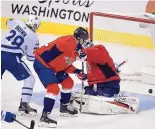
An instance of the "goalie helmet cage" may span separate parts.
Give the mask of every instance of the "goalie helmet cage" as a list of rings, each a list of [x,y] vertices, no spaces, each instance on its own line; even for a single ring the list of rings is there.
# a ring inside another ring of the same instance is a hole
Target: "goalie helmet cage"
[[[126,16],[115,14],[104,13],[98,12],[91,12],[90,15],[89,28],[90,40],[92,41],[96,40],[104,42],[115,42],[121,44],[125,44],[133,46],[143,45],[141,46],[145,48],[150,48],[154,47],[153,41],[151,37],[152,37],[149,29],[147,27],[147,32],[146,30],[139,27],[140,22],[141,23],[144,24],[155,24],[155,21],[149,19],[132,16]],[[148,43],[149,41],[149,45],[144,45],[147,43],[143,43],[147,41]],[[138,34],[134,33],[138,31],[139,31]],[[148,37],[148,33],[149,31],[150,35]],[[133,27],[133,30],[130,29]],[[136,28],[134,31],[134,27]],[[126,30],[124,29],[122,28],[126,28]],[[97,23],[96,21],[97,19]],[[125,34],[124,32],[125,30]],[[138,29],[140,30],[137,30]],[[146,34],[147,33],[147,36]]]

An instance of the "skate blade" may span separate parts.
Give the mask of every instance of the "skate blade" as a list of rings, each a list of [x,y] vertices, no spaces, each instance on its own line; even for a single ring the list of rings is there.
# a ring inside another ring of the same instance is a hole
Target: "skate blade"
[[[65,117],[78,117],[78,114],[74,114],[64,113],[60,113],[60,116]]]
[[[57,124],[53,123],[51,123],[39,122],[38,127],[53,128],[56,128]]]
[[[36,116],[37,114],[38,113],[34,112],[25,113],[25,111],[18,111],[17,116]]]

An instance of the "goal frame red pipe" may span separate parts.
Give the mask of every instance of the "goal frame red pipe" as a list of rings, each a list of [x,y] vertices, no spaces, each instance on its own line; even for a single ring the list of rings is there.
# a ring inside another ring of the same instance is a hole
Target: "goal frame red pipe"
[[[94,16],[99,16],[111,18],[119,19],[131,21],[143,22],[144,23],[155,24],[155,21],[153,20],[141,18],[138,18],[130,16],[126,16],[115,14],[106,13],[96,12],[91,12],[90,14],[89,29],[90,36],[90,40],[93,41],[93,24]]]

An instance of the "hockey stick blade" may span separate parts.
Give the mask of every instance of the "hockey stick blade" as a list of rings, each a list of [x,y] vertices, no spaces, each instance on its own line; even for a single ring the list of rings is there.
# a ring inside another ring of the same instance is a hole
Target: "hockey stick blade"
[[[29,127],[25,125],[21,122],[15,119],[16,122],[26,128],[29,129],[34,129],[35,121],[33,119],[30,124],[30,128]]]
[[[28,129],[34,129],[35,123],[35,121],[33,119],[30,124],[30,128]]]

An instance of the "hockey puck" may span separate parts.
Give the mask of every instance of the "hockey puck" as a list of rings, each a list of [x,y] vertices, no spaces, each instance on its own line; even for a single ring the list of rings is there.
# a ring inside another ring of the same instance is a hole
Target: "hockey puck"
[[[30,124],[30,128],[28,129],[34,129],[35,123],[35,121],[33,119]]]
[[[151,95],[153,91],[154,90],[150,89],[148,91]]]

